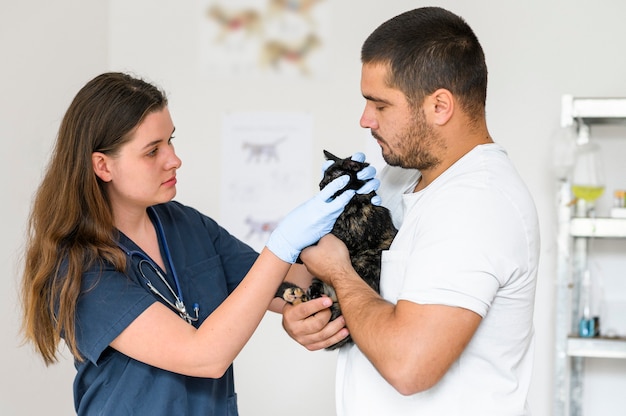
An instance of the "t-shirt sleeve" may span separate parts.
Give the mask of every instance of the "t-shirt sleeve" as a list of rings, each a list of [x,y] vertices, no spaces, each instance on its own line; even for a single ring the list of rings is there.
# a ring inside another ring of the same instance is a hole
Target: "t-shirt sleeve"
[[[132,322],[156,300],[151,294],[124,274],[105,268],[103,270],[91,271],[83,275],[83,290],[78,299],[76,315],[76,337],[78,348],[85,358],[97,365],[99,357],[112,341]]]
[[[500,286],[504,285],[516,262],[523,262],[525,249],[513,246],[507,233],[516,233],[517,223],[508,203],[489,192],[481,192],[474,189],[464,199],[463,192],[457,190],[455,204],[451,204],[449,200],[442,199],[441,204],[434,203],[423,215],[420,225],[415,231],[420,237],[415,239],[416,245],[406,254],[410,256],[406,272],[410,278],[405,279],[400,298],[426,304],[440,304],[465,308],[471,310],[484,317],[488,310]]]

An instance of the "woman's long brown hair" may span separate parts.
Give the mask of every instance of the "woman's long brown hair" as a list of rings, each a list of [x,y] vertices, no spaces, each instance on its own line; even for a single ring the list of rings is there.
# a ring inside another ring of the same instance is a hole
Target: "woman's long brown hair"
[[[21,291],[23,311],[22,331],[27,341],[31,341],[47,365],[56,362],[60,340],[63,339],[76,359],[82,360],[76,341],[75,322],[76,304],[81,291],[82,274],[95,264],[109,262],[119,271],[125,271],[126,257],[116,244],[117,232],[113,222],[113,215],[103,182],[95,175],[92,165],[92,152],[100,152],[115,156],[123,144],[130,140],[133,131],[148,113],[160,110],[168,104],[164,93],[154,86],[144,81],[123,73],[105,73],[88,82],[77,94],[62,120],[53,153],[41,183],[35,195],[29,219]]]

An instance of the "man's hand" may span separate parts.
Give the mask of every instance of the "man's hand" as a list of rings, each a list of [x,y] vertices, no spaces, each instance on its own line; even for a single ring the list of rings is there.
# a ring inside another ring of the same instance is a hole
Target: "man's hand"
[[[282,311],[283,319],[283,326],[286,332],[297,342],[306,348],[311,351],[321,350],[338,342],[348,336],[348,331],[345,327],[345,321],[341,316],[329,323],[330,315],[330,310],[328,309],[332,304],[332,300],[327,297],[322,297],[296,305],[286,304]]]

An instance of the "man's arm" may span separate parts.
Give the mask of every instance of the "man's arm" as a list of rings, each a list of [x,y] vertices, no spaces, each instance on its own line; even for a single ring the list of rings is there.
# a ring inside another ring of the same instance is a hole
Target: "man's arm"
[[[429,389],[438,382],[467,346],[481,321],[481,317],[473,311],[461,308],[438,305],[422,305],[401,299],[396,306],[384,300],[363,281],[352,267],[345,245],[334,236],[330,235],[323,238],[317,245],[306,249],[301,253],[301,257],[310,272],[333,286],[336,290],[345,320],[354,341],[386,380],[402,394],[408,395]]]

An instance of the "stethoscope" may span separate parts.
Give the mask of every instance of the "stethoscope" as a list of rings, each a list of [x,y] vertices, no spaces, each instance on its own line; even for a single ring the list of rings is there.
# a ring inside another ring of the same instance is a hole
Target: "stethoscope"
[[[175,311],[179,314],[180,317],[190,324],[199,320],[199,305],[194,302],[193,309],[195,314],[195,318],[189,314],[184,304],[182,292],[180,284],[171,256],[161,221],[153,207],[148,208],[155,223],[158,237],[164,247],[165,259],[171,271],[176,289],[175,292],[154,262],[143,252],[135,250],[130,250],[121,243],[117,243],[120,248],[125,252],[131,261],[133,256],[139,257],[138,269],[146,284],[150,291],[161,299]],[[144,267],[149,267],[158,277],[167,288],[171,294],[174,300],[173,302],[160,292],[154,285],[144,272]]]

